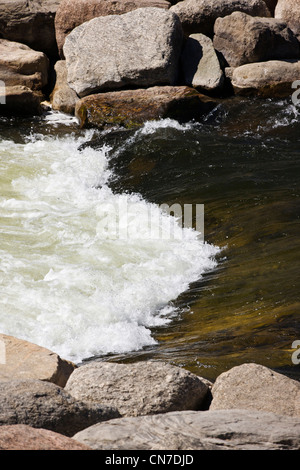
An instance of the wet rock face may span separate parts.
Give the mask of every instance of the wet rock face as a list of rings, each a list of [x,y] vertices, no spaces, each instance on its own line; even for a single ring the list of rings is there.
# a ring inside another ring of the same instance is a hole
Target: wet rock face
[[[117,15],[95,18],[77,27],[67,36],[64,46],[64,52],[68,74],[68,82],[71,88],[81,97],[98,92],[118,89],[126,87],[148,87],[158,85],[171,85],[176,82],[178,71],[178,63],[180,55],[183,35],[181,25],[177,16],[169,11],[158,8],[141,8],[122,15]]]
[[[299,43],[296,37],[283,21],[272,18],[264,18],[252,17],[244,13],[235,12],[224,18],[217,18],[214,29],[215,34],[213,42],[215,49],[221,53],[230,67],[237,67],[245,64],[273,60],[296,59],[299,57]]]
[[[81,127],[96,127],[102,129],[106,127],[117,126],[128,128],[133,128],[141,126],[146,121],[169,117],[184,122],[194,119],[198,119],[202,117],[204,113],[211,111],[216,105],[215,101],[197,92],[195,89],[183,86],[167,86],[163,87],[153,87],[146,89],[127,90],[95,94],[83,98],[76,102],[75,113],[80,122]]]
[[[61,58],[64,58],[63,51],[63,46],[67,35],[77,26],[96,17],[111,15],[120,15],[139,8],[148,7],[155,7],[167,9],[172,5],[168,1],[164,0],[79,0],[62,0],[57,10],[55,18],[55,31],[57,44],[59,52]]]

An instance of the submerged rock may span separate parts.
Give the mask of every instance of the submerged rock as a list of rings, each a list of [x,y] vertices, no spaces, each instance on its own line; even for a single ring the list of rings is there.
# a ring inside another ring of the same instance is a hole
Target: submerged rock
[[[8,335],[0,334],[0,341],[2,345],[4,359],[0,364],[0,382],[6,382],[15,379],[36,379],[51,382],[62,387],[64,387],[70,375],[76,367],[75,364],[61,358],[53,352],[30,342],[13,337]]]
[[[217,18],[229,15],[235,11],[243,12],[253,16],[269,17],[271,16],[264,0],[183,0],[170,8],[170,10],[177,14],[181,20],[184,32],[187,36],[193,33],[202,33],[212,38],[214,31],[214,24]]]
[[[215,33],[213,42],[215,49],[221,53],[230,67],[237,67],[248,63],[261,62],[271,60],[278,60],[295,59],[299,58],[300,49],[297,38],[284,22],[273,18],[263,18],[253,17],[244,13],[235,12],[224,18],[217,18],[214,29]]]
[[[274,60],[270,61],[243,65],[239,67],[235,68],[230,71],[231,83],[236,94],[247,96],[259,96],[263,98],[285,98],[291,96],[292,92],[292,85],[300,76],[300,61],[279,61]]]
[[[88,96],[80,100],[76,104],[75,115],[78,117],[81,127],[97,127],[101,129],[110,126],[122,126],[128,128],[132,128],[140,126],[145,122],[149,120],[155,120],[169,117],[182,122],[194,119],[198,120],[211,110],[216,107],[216,102],[208,97],[198,93],[195,89],[183,86],[167,87],[153,87],[146,89],[129,90],[101,93]]]
[[[96,362],[80,367],[73,372],[68,381],[65,389],[77,399],[105,404],[109,406],[113,405],[117,407],[122,416],[137,416],[141,415],[163,413],[176,410],[195,409],[201,408],[208,392],[207,383],[197,376],[181,368],[164,363],[151,361],[146,363],[123,364]]]
[[[182,29],[178,17],[170,11],[159,8],[141,8],[122,15],[113,15],[95,18],[75,28],[67,37],[64,45],[69,85],[81,97],[97,92],[118,89],[126,87],[147,87],[157,85],[173,85],[177,79],[179,58],[181,53],[182,37]]]
[[[89,446],[95,450],[180,450],[184,449],[193,450],[300,450],[300,419],[280,416],[274,414],[245,410],[209,410],[207,411],[188,411],[174,412],[152,416],[145,416],[122,418],[94,425],[78,433],[73,438],[77,441]]]
[[[234,367],[228,371],[221,374],[216,380],[212,388],[212,394],[213,398],[210,406],[210,410],[225,409],[241,409],[256,410],[275,413],[279,415],[291,416],[300,418],[300,383],[259,364],[250,363]]]
[[[138,8],[149,7],[155,7],[167,9],[170,7],[170,3],[165,0],[62,0],[57,10],[55,18],[55,27],[56,39],[60,56],[63,58],[63,46],[67,35],[76,27],[96,17],[102,16],[123,14]]]
[[[62,388],[52,383],[31,379],[33,380],[14,380],[6,382],[0,382],[0,425],[24,424],[37,428],[42,428],[54,431],[67,436],[71,436],[83,429],[96,423],[104,420],[119,417],[120,415],[116,408],[99,404],[86,403],[82,401],[77,400]]]

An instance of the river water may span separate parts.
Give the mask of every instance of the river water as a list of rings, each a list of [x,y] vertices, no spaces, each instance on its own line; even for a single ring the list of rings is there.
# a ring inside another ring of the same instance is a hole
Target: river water
[[[79,364],[92,360],[129,361],[144,360],[164,360],[212,380],[225,370],[245,362],[256,362],[299,378],[299,366],[292,361],[292,343],[300,339],[299,316],[299,231],[300,119],[299,110],[289,99],[281,101],[232,98],[223,102],[199,123],[181,123],[168,119],[147,123],[139,130],[111,133],[79,129],[75,118],[52,111],[33,119],[0,119],[0,221],[0,331],[40,344]],[[204,208],[204,237],[161,211],[162,204]],[[108,225],[107,214],[117,214],[118,226],[127,236],[117,237],[114,224]],[[154,232],[167,233],[172,225],[172,236],[152,237],[148,233],[149,218]]]

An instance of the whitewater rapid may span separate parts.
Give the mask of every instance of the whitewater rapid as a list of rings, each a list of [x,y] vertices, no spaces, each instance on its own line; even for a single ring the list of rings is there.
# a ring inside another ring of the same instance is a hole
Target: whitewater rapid
[[[32,342],[51,349],[65,358],[78,362],[91,356],[112,353],[124,353],[155,344],[150,328],[171,322],[177,311],[172,302],[207,271],[215,268],[218,248],[203,242],[195,231],[178,225],[172,220],[175,238],[152,238],[147,236],[147,223],[151,217],[152,228],[162,230],[170,224],[171,216],[162,214],[160,208],[135,194],[114,194],[109,187],[109,180],[115,176],[109,168],[109,148],[104,146],[99,150],[80,145],[91,138],[93,131],[87,131],[78,136],[72,132],[62,135],[33,133],[22,140],[5,138],[0,141],[0,214],[1,225],[0,242],[0,331]],[[141,235],[120,237],[107,222],[107,216],[115,210],[120,227],[125,223],[126,233]],[[147,124],[137,132],[152,133],[158,126],[180,126],[175,121],[165,120],[157,123]],[[126,218],[121,220],[120,207],[127,207]],[[48,117],[55,120],[55,114]]]

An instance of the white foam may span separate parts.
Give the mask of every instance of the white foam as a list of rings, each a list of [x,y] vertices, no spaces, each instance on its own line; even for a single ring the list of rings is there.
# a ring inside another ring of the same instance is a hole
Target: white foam
[[[94,355],[113,352],[122,353],[138,349],[154,343],[150,327],[167,323],[172,315],[171,301],[175,299],[206,271],[216,267],[214,257],[219,248],[200,242],[195,231],[176,228],[178,233],[184,231],[185,237],[154,240],[146,236],[121,238],[101,232],[101,212],[104,207],[118,207],[125,197],[129,215],[126,222],[132,233],[143,230],[150,207],[154,215],[153,220],[164,228],[171,216],[156,217],[160,209],[135,195],[113,194],[107,184],[111,175],[108,169],[108,152],[104,146],[100,151],[88,147],[79,152],[78,147],[83,140],[70,135],[62,138],[36,136],[23,145],[4,140],[0,145],[0,215],[2,223],[0,238],[0,329],[4,333],[20,337],[49,348],[65,357],[75,361]],[[141,211],[135,211],[138,203]]]
[[[195,125],[191,122],[189,122],[181,124],[177,121],[173,119],[169,118],[168,118],[163,119],[150,121],[145,122],[143,126],[137,131],[137,133],[146,134],[151,134],[155,133],[158,129],[163,129],[170,128],[175,129],[180,131],[184,131],[192,129]]]

